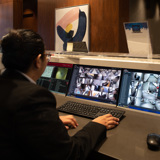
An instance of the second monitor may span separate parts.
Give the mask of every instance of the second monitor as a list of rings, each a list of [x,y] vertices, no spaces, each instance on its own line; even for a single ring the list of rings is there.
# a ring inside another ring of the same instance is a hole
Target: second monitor
[[[117,68],[103,67],[94,66],[78,65],[74,65],[72,75],[68,92],[68,96],[72,96],[85,99],[97,101],[110,103],[112,104],[116,104],[119,90],[119,87],[121,75],[121,69]]]
[[[122,79],[120,90],[118,106],[134,109],[139,110],[156,113],[159,113],[160,115],[160,87],[159,89],[160,83],[160,72],[143,70],[124,69]]]

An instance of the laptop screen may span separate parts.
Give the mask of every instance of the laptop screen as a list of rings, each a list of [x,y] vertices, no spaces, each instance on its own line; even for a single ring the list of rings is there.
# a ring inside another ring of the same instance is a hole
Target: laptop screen
[[[62,93],[62,94],[66,94],[70,78],[72,70],[73,64],[57,63],[49,62],[47,65],[45,70],[39,79],[38,78],[37,84],[44,87],[53,92]]]
[[[159,90],[160,82],[160,72],[145,71],[139,70],[124,69],[122,79],[120,90],[119,98],[118,102],[118,106],[120,106],[134,109],[141,110],[149,112],[159,113],[160,115],[160,88]]]
[[[78,98],[82,98],[86,99],[91,100],[102,102],[108,102],[106,103],[116,104],[119,90],[119,86],[121,77],[121,69],[116,68],[102,67],[93,66],[79,65],[74,65],[73,69],[72,76],[69,87],[68,94],[66,95],[71,96],[73,96]]]

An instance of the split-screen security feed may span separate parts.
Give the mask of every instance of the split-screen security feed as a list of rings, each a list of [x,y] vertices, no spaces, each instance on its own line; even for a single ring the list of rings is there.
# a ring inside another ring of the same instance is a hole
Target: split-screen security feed
[[[121,69],[109,68],[103,67],[89,66],[75,65],[73,71],[71,82],[68,95],[72,95],[78,97],[83,98],[100,101],[103,102],[108,102],[114,104],[116,104],[117,99],[118,95],[120,81],[121,73]]]
[[[66,94],[72,70],[72,64],[58,63],[49,62],[44,72],[41,76],[39,80],[38,79],[37,84],[44,87],[53,92],[61,93]]]
[[[160,112],[160,92],[159,88],[160,82],[160,73],[152,73],[144,71],[138,71],[124,70],[122,81],[122,84],[120,89],[119,104],[121,106],[127,106],[131,108],[140,109],[146,111],[156,112],[156,113]]]

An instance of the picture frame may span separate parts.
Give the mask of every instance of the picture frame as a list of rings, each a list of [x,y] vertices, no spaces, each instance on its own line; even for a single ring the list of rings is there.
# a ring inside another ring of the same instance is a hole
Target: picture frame
[[[85,42],[88,50],[89,50],[89,5],[87,4],[83,5],[81,5],[63,8],[59,8],[55,9],[55,51],[67,51],[67,43],[70,42]]]

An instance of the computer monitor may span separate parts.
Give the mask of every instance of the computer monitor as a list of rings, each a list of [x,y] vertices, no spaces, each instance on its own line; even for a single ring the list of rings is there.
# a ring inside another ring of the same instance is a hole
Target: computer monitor
[[[44,87],[53,92],[59,93],[66,94],[70,78],[72,70],[73,64],[59,63],[49,62],[46,67],[46,68],[44,72],[39,79],[38,78],[37,84]]]
[[[91,100],[108,103],[115,104],[117,103],[117,99],[119,90],[119,86],[121,77],[121,69],[117,68],[103,67],[94,66],[78,65],[74,65],[71,79],[67,96],[73,96],[79,98],[88,99],[86,100]]]
[[[143,111],[152,112],[160,114],[160,87],[159,89],[160,83],[160,72],[157,72],[140,70],[124,69],[122,76],[122,78],[119,96],[118,105],[118,106],[130,108]]]

